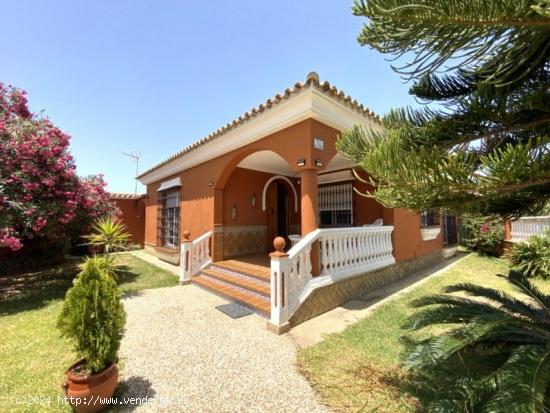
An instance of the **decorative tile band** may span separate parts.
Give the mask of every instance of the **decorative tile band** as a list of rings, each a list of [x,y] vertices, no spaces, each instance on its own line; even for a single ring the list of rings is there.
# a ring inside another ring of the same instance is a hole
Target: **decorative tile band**
[[[266,245],[267,229],[266,225],[257,225],[253,226],[224,226],[224,238],[223,242],[224,250],[224,258],[242,255],[259,253],[263,253],[267,252]]]

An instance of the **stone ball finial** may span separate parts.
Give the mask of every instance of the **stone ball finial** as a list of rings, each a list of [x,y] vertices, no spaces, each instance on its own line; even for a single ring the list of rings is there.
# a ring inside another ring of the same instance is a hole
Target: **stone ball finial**
[[[319,76],[317,72],[313,71],[311,71],[307,76],[307,81],[312,81],[310,82],[318,83],[319,81]]]
[[[284,252],[284,249],[286,242],[284,238],[279,236],[274,239],[273,244],[274,247],[276,252],[280,253]]]
[[[190,237],[191,235],[190,231],[186,230],[182,233],[184,241],[190,241]]]

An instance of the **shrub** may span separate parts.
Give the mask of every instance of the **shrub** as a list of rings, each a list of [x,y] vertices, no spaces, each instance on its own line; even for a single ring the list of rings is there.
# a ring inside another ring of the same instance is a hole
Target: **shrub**
[[[537,235],[530,237],[528,241],[516,244],[513,249],[511,260],[515,268],[521,271],[529,277],[541,277],[546,278],[550,276],[550,231],[549,231],[542,235]]]
[[[98,248],[102,252],[109,253],[126,249],[130,236],[130,235],[126,230],[126,226],[121,222],[116,220],[109,216],[98,219],[92,226],[93,233],[84,237],[92,247]]]
[[[106,214],[115,214],[119,211],[110,200],[102,175],[83,178],[76,176],[76,166],[69,149],[70,136],[63,132],[45,117],[35,115],[29,110],[25,92],[0,83],[0,242],[15,251],[20,249],[30,240],[46,237],[50,239],[63,240],[80,235],[87,230],[93,220]]]
[[[62,311],[58,320],[58,325],[63,335],[72,340],[77,354],[85,359],[87,371],[94,373],[116,361],[126,317],[116,282],[104,272],[103,264],[100,257],[94,257],[87,260],[82,271],[76,279],[73,287],[69,289],[66,295]]]
[[[490,217],[486,217],[471,215],[463,215],[461,218],[461,224],[462,228],[461,235],[461,243],[469,249],[478,252],[483,255],[495,256],[499,256],[501,253],[502,244],[504,240],[504,227],[503,222],[500,218]]]

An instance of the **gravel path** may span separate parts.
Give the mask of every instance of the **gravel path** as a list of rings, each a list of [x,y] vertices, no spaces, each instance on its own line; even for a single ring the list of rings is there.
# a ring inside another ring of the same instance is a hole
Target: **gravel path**
[[[154,402],[140,405],[135,401],[121,410],[153,411],[234,412],[305,412],[328,411],[319,405],[311,388],[294,366],[296,347],[288,337],[274,335],[265,328],[265,320],[254,314],[233,320],[213,307],[227,302],[193,285],[182,287],[172,287],[145,291],[126,298],[124,303],[128,316],[126,330],[120,351],[122,371],[120,379],[123,391],[120,397],[154,398]]]

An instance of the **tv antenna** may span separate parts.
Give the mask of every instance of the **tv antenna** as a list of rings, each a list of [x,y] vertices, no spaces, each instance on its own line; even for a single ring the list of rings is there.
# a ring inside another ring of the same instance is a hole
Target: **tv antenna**
[[[137,176],[139,172],[139,161],[141,157],[141,153],[137,151],[133,151],[129,152],[122,152],[122,154],[131,158],[136,164],[136,171],[135,175],[137,178]],[[135,177],[135,195],[137,195],[137,180]]]

